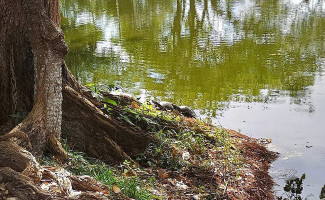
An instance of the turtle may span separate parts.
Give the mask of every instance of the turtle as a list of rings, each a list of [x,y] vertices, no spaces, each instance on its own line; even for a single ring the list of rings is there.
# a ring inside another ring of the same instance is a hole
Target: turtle
[[[187,106],[176,106],[178,107],[178,111],[183,115],[186,117],[188,117],[195,118],[196,116],[195,112],[189,107]]]
[[[159,102],[152,100],[153,104],[155,105],[157,109],[162,110],[172,111],[176,109],[177,111],[177,107],[176,105],[172,103],[167,101],[163,101]]]
[[[189,107],[187,106],[178,106],[170,102],[164,101],[159,102],[152,100],[153,104],[155,105],[157,109],[162,110],[171,111],[176,110],[184,116],[187,117],[195,118],[196,116],[195,112]]]

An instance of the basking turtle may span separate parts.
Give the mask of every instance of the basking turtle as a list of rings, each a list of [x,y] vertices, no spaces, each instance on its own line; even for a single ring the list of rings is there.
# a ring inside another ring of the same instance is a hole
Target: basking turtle
[[[196,116],[195,112],[189,107],[187,106],[176,106],[178,107],[178,111],[183,115],[186,117],[188,117],[195,118]]]
[[[164,101],[159,102],[152,100],[153,103],[158,110],[165,110],[172,111],[178,108],[175,107],[177,107],[176,105],[170,102]]]
[[[196,116],[195,112],[189,107],[187,106],[178,106],[170,102],[164,101],[159,102],[152,100],[153,104],[155,105],[157,109],[162,110],[171,111],[176,110],[181,114],[186,117],[188,117],[195,118]]]

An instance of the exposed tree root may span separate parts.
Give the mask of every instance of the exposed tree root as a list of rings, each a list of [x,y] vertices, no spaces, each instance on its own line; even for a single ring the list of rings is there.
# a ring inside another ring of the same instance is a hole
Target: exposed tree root
[[[24,132],[20,131],[18,131],[12,130],[12,131],[7,134],[6,134],[2,136],[0,136],[0,141],[4,141],[9,139],[11,138],[15,138],[22,139],[22,140],[27,142],[27,145],[31,150],[32,146],[28,137]]]
[[[1,182],[5,183],[5,189],[8,190],[9,194],[7,195],[11,196],[16,197],[20,199],[27,199],[25,200],[34,199],[52,199],[49,193],[43,192],[37,187],[36,188],[35,183],[32,182],[30,178],[8,167],[0,168],[0,175],[2,178]]]
[[[6,142],[0,142],[0,182],[4,182],[9,193],[14,195],[20,199],[36,199],[43,198],[45,199],[49,197],[49,195],[39,190],[34,184],[41,180],[41,175],[39,172],[39,166],[32,154],[25,150],[21,147],[14,143],[5,141]]]
[[[87,99],[69,86],[65,86],[63,93],[64,100],[63,103],[63,114],[62,137],[67,138],[75,147],[75,148],[85,152],[90,156],[98,158],[108,163],[116,163],[123,162],[124,160],[141,153],[146,149],[149,144],[157,142],[156,137],[146,132],[135,127],[128,126],[111,117],[106,115]]]
[[[14,170],[30,177],[34,177],[35,181],[39,181],[40,177],[39,173],[38,175],[38,170],[39,166],[32,154],[16,144],[12,142],[2,141],[4,142],[0,142],[0,167],[9,167]]]
[[[83,191],[87,191],[100,192],[104,190],[106,190],[109,188],[105,185],[97,182],[95,178],[88,176],[71,176],[70,181],[71,179],[72,184],[72,188],[76,190]]]
[[[41,156],[46,148],[54,155],[62,162],[65,162],[68,158],[67,154],[58,140],[56,134],[47,133],[45,126],[43,124],[44,118],[40,117],[39,114],[36,114],[32,111],[21,123],[14,128],[8,133],[0,137],[0,141],[4,141],[10,139],[15,138],[17,139],[13,139],[16,143],[32,152],[35,156]]]
[[[62,146],[62,144],[58,141],[57,137],[53,134],[49,134],[48,140],[47,144],[48,144],[47,146],[53,155],[56,156],[60,163],[65,163],[68,159],[69,157],[67,153]]]
[[[83,177],[73,176],[68,172],[62,169],[60,170],[53,167],[41,167],[32,154],[13,142],[3,141],[0,144],[0,187],[8,191],[5,197],[15,197],[19,199],[29,200],[30,199],[107,199],[107,186],[99,183],[94,179],[90,177],[84,176]]]

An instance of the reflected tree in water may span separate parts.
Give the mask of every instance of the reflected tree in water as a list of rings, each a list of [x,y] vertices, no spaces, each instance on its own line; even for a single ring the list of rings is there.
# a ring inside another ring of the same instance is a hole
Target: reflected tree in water
[[[322,188],[321,192],[319,197],[321,198],[319,199],[325,199],[325,184]]]
[[[283,186],[284,193],[281,197],[277,197],[278,200],[300,200],[304,199],[307,200],[314,197],[312,194],[308,195],[305,197],[302,196],[303,192],[304,186],[303,188],[303,183],[306,178],[306,174],[302,174],[301,178],[294,176],[286,180],[286,183],[284,187]],[[325,199],[325,185],[324,185],[320,193],[319,199]]]
[[[252,1],[251,5],[239,1],[205,0],[200,1],[192,0],[162,0],[156,1],[118,0],[78,1],[62,0],[62,15],[70,21],[62,28],[66,31],[77,32],[82,26],[82,19],[86,18],[88,23],[92,23],[101,34],[92,42],[94,50],[85,44],[82,57],[78,57],[76,52],[81,50],[76,47],[75,56],[71,53],[68,58],[69,67],[75,68],[74,72],[82,83],[97,82],[118,83],[136,93],[143,88],[147,89],[154,96],[164,98],[179,104],[185,104],[197,108],[205,109],[211,115],[215,115],[214,111],[222,106],[219,102],[236,101],[276,101],[278,96],[284,93],[290,95],[293,103],[302,102],[308,91],[308,87],[313,85],[316,73],[319,69],[317,64],[319,56],[324,55],[324,45],[320,42],[325,40],[323,32],[325,25],[324,12],[320,2],[312,7],[306,2],[288,6],[278,1]],[[260,92],[267,89],[266,95]],[[82,59],[86,59],[86,63],[82,63]],[[79,40],[89,40],[85,37]]]

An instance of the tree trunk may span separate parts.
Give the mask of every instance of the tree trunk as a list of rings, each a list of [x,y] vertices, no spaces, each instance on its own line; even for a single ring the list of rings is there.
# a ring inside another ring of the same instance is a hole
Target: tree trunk
[[[24,16],[22,16],[22,12],[12,12],[16,5],[14,1],[9,1],[1,0],[0,3],[0,95],[0,125],[5,124],[11,118],[10,115],[17,113],[23,113],[23,111],[30,111],[33,105],[34,83],[34,62],[32,50],[28,39],[25,32],[22,27],[23,27]],[[21,7],[17,6],[17,10],[21,10]]]
[[[12,114],[23,109],[27,111],[32,107],[31,111],[21,124],[18,125],[11,133],[19,131],[25,132],[28,136],[32,145],[32,152],[36,155],[41,155],[47,145],[53,149],[58,150],[52,144],[57,145],[56,139],[60,136],[61,131],[62,111],[62,76],[61,67],[64,63],[64,58],[67,52],[67,48],[63,40],[63,35],[58,26],[59,24],[58,1],[14,0],[6,1],[2,0],[0,4],[1,20],[1,59],[1,91],[3,97],[0,104],[4,112],[1,116],[0,122],[8,121],[8,117]],[[64,155],[62,151],[58,153]],[[23,77],[27,77],[26,81]]]
[[[63,40],[63,35],[59,27],[60,22],[58,1],[40,0],[0,0],[1,26],[0,70],[4,73],[0,73],[0,88],[3,95],[0,104],[2,111],[0,121],[1,126],[10,119],[10,115],[23,110],[30,111],[27,117],[11,131],[12,136],[16,132],[26,133],[31,143],[33,155],[41,156],[46,148],[62,157],[66,156],[57,140],[61,135],[62,115],[62,85],[64,90],[63,108],[64,119],[62,128],[64,136],[76,143],[76,147],[108,162],[119,162],[143,151],[149,143],[155,142],[155,138],[143,132],[123,125],[116,119],[106,116],[86,99],[81,90],[83,88],[76,81],[67,69],[64,63],[64,57],[67,53],[67,49]],[[101,141],[103,148],[99,149],[96,145],[97,141]],[[85,141],[90,141],[86,145]]]
[[[0,181],[7,182],[6,188],[23,199],[48,198],[51,196],[31,184],[39,182],[41,169],[33,156],[41,156],[47,149],[63,161],[67,160],[68,156],[58,139],[63,135],[75,147],[91,156],[112,164],[121,162],[143,152],[150,143],[155,143],[158,139],[144,131],[128,126],[111,116],[105,114],[95,105],[100,106],[100,102],[83,92],[84,88],[78,84],[65,65],[64,58],[67,53],[67,48],[63,40],[63,34],[60,29],[59,0],[0,0],[0,117]],[[91,192],[82,193],[85,198],[93,197]],[[12,122],[18,118],[24,119],[17,125]],[[28,149],[31,153],[27,152],[24,148]],[[25,118],[24,113],[29,113]],[[70,178],[70,182],[76,179]],[[10,132],[4,135],[5,131]]]

